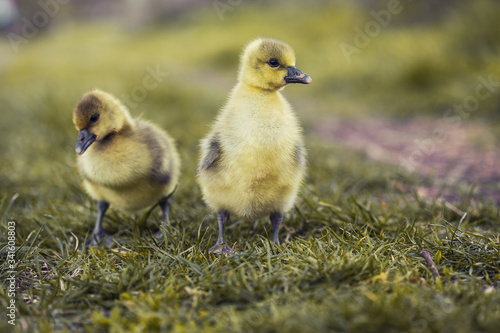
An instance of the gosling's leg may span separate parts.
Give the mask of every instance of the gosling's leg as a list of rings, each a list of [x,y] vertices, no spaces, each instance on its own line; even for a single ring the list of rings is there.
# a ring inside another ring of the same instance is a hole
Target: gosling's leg
[[[230,254],[232,250],[225,242],[224,239],[224,226],[226,222],[229,218],[229,212],[228,212],[224,210],[220,210],[217,212],[218,232],[218,238],[216,244],[209,249],[209,252],[211,252],[215,254]]]
[[[169,217],[169,205],[170,207],[169,201],[167,196],[159,201],[159,205],[162,211],[162,219],[161,228],[156,232],[154,234],[155,237],[160,238],[163,236],[162,231],[162,229],[165,229],[165,231],[168,231],[171,226],[170,224]]]
[[[275,244],[279,244],[279,238],[278,238],[280,226],[281,226],[283,215],[281,212],[270,213],[270,220],[272,225],[273,231],[273,236],[272,240]]]
[[[105,237],[105,246],[110,248],[113,242],[113,238],[107,234],[107,230],[102,227],[103,219],[106,212],[109,207],[109,203],[105,201],[97,201],[98,210],[97,215],[97,220],[95,226],[91,235],[86,241],[86,246],[96,246],[101,244]]]

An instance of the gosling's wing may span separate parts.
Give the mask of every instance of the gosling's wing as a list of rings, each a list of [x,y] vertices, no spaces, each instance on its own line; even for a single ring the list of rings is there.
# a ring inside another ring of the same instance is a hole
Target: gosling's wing
[[[152,163],[150,167],[150,176],[154,183],[165,185],[169,184],[171,180],[171,169],[170,165],[165,165],[165,155],[170,155],[172,148],[164,132],[150,123],[143,121],[138,121],[137,123],[140,130],[141,139],[145,144],[152,158]]]
[[[203,140],[202,143],[202,157],[200,161],[198,171],[207,170],[216,166],[221,157],[222,153],[220,142],[216,134]]]

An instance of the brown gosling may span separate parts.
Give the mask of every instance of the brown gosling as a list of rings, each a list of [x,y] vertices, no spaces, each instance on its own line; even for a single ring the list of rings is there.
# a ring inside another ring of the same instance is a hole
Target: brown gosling
[[[97,201],[98,212],[95,227],[85,244],[92,246],[102,243],[103,239],[108,248],[112,245],[113,239],[102,226],[104,216],[110,204],[117,208],[128,211],[135,211],[156,205],[160,206],[163,214],[162,227],[166,228],[169,221],[169,197],[176,187],[179,175],[180,161],[173,139],[157,126],[143,120],[133,119],[125,106],[111,94],[98,90],[93,90],[84,95],[73,112],[73,121],[79,133],[75,150],[78,154],[77,165],[83,181],[83,186],[90,197]],[[161,229],[154,236],[161,237]]]

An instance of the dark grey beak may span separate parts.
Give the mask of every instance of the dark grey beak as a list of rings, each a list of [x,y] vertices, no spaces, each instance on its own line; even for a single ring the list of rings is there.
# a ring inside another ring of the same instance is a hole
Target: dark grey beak
[[[288,67],[287,68],[288,72],[286,77],[284,78],[286,83],[295,83],[310,84],[313,80],[307,75],[302,72],[294,66],[290,66]]]
[[[95,140],[96,139],[96,135],[89,132],[85,129],[83,129],[79,131],[79,133],[75,150],[79,155],[82,155]]]

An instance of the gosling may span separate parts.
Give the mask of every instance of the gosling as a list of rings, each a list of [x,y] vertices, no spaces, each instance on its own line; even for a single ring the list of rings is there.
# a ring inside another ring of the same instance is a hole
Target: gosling
[[[230,94],[227,102],[218,115],[210,133],[201,142],[201,156],[198,169],[198,181],[206,204],[217,213],[218,237],[216,244],[208,250],[216,254],[228,254],[232,251],[224,239],[224,226],[231,214],[244,218],[251,219],[269,216],[273,231],[272,241],[278,245],[279,228],[282,222],[283,214],[293,206],[301,183],[305,175],[306,163],[306,155],[300,126],[292,109],[280,92],[288,83],[299,83],[308,84],[312,82],[311,78],[296,68],[294,50],[283,41],[267,38],[253,40],[246,48],[241,57],[238,82]]]
[[[78,156],[77,163],[83,182],[83,186],[90,197],[97,201],[97,220],[91,235],[86,241],[87,246],[94,246],[102,243],[105,238],[105,247],[111,247],[113,239],[102,226],[105,213],[110,205],[126,211],[135,211],[158,204],[162,211],[162,228],[166,228],[169,221],[169,198],[178,183],[180,160],[173,139],[157,126],[143,120],[133,119],[125,106],[110,94],[99,90],[94,90],[85,94],[79,102],[73,112],[73,122],[79,133],[75,149]],[[162,234],[161,229],[154,234],[159,238]]]

